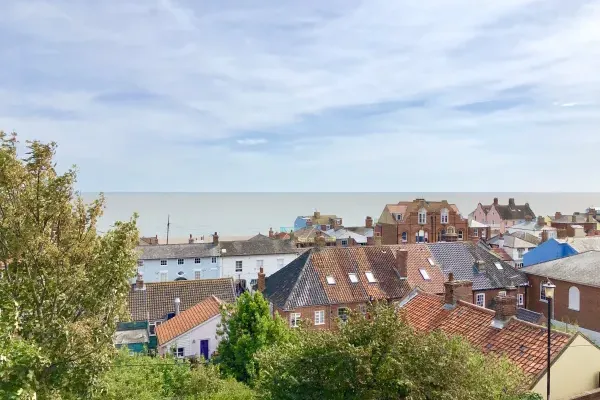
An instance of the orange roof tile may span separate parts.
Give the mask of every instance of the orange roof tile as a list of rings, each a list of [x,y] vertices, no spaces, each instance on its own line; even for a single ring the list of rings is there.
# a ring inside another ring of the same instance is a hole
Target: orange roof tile
[[[214,317],[220,314],[220,308],[222,303],[216,296],[210,296],[199,303],[177,315],[164,323],[157,326],[156,333],[159,345],[166,343]]]
[[[544,371],[546,360],[547,332],[545,327],[513,318],[502,328],[493,327],[494,311],[461,301],[452,309],[444,308],[444,301],[442,297],[420,292],[405,304],[401,311],[403,317],[416,331],[432,331],[438,329],[449,335],[459,335],[467,339],[470,343],[484,352],[505,356],[516,364],[528,375],[535,376]],[[552,357],[556,357],[570,341],[573,335],[560,332],[552,332]]]

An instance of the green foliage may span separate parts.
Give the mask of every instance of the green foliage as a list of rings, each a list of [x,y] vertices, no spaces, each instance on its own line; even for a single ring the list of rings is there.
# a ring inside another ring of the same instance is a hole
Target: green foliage
[[[253,294],[246,292],[239,297],[235,305],[230,306],[223,311],[222,328],[219,333],[222,337],[217,353],[216,361],[226,375],[231,376],[242,382],[250,383],[257,374],[257,365],[254,358],[256,352],[271,345],[289,341],[292,335],[285,322],[278,316],[274,319],[270,313],[268,303],[258,291]]]
[[[129,352],[125,349],[120,351],[112,366],[102,377],[101,382],[93,397],[94,399],[111,400],[120,400],[127,396],[136,400],[188,399],[201,400],[248,400],[255,399],[254,393],[246,386],[231,379],[224,380],[215,366],[198,363],[193,365],[188,361],[177,360],[170,357],[163,358],[140,355],[129,356]]]
[[[23,159],[18,157],[16,137],[0,132],[0,261],[5,267],[0,284],[0,301],[10,299],[10,303],[0,305],[13,311],[0,313],[0,320],[14,327],[10,331],[10,348],[1,351],[25,353],[19,364],[23,369],[28,365],[31,388],[37,388],[38,398],[84,397],[100,372],[109,365],[113,354],[112,338],[117,320],[123,318],[130,277],[134,276],[137,257],[134,250],[138,239],[135,216],[128,223],[117,222],[110,231],[101,236],[97,234],[96,224],[103,211],[104,201],[102,196],[88,205],[74,189],[77,174],[72,169],[60,175],[56,172],[53,160],[56,148],[54,143],[27,142],[27,156]],[[18,316],[17,325],[13,324],[7,314]],[[37,357],[48,362],[36,362]]]
[[[517,367],[502,359],[486,356],[459,338],[449,338],[442,334],[415,334],[409,326],[399,319],[393,307],[381,304],[369,308],[369,319],[360,314],[352,314],[348,322],[341,325],[339,332],[307,330],[301,332],[297,341],[289,341],[261,350],[257,355],[260,371],[256,387],[266,399],[408,399],[415,400],[438,399],[491,399],[519,399],[524,393],[525,382],[523,374]]]

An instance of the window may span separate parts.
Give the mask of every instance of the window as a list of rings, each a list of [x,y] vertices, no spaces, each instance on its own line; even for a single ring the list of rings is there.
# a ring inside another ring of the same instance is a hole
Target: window
[[[352,283],[358,283],[358,279],[356,274],[354,273],[349,273],[349,278]]]
[[[160,262],[161,266],[163,266],[167,265],[167,260],[161,260]]]
[[[524,294],[519,294],[521,293],[517,294],[517,305],[520,306],[524,306]]]
[[[377,282],[375,278],[374,277],[373,273],[370,271],[366,271],[365,274],[369,283],[372,283]]]
[[[278,260],[277,258],[277,264],[278,268],[282,268],[284,265],[284,260],[283,258],[279,258]]]
[[[243,270],[243,268],[242,261],[236,261],[235,268],[235,272],[242,272]]]
[[[217,257],[212,257],[211,262],[212,264],[213,262],[213,264],[217,262]]]
[[[578,288],[574,286],[573,286],[569,288],[569,302],[568,307],[570,310],[579,311],[580,309],[580,293]]]
[[[343,307],[339,307],[341,308],[338,308],[338,318],[339,318],[344,322],[346,322],[347,321],[349,312],[347,308]]]
[[[397,214],[396,217],[397,221],[402,221],[402,214]]]
[[[516,268],[522,268],[523,266],[523,262],[516,262],[515,265]]]
[[[540,300],[546,302],[547,300],[545,293],[545,286],[544,288],[543,283],[540,283]]]
[[[429,258],[427,259],[429,263],[431,266],[435,266],[435,264],[433,260],[431,259],[433,258]]]
[[[524,248],[519,248],[517,249],[518,257],[518,258],[522,258],[524,253],[525,248],[524,250]]]
[[[160,282],[167,282],[168,280],[168,271],[160,271]]]
[[[264,261],[265,260],[256,260],[256,267],[258,268],[263,267]]]
[[[184,259],[178,259],[178,265],[183,265],[184,263]]]
[[[486,229],[482,229],[481,234],[481,238],[484,238],[485,240],[486,236]]]
[[[464,231],[460,230],[458,232],[458,240],[463,240],[463,232]]]
[[[184,356],[184,349],[183,347],[179,347],[175,349],[174,350],[174,355],[179,358],[183,358]]]
[[[442,224],[447,224],[448,222],[449,215],[448,213],[448,209],[445,208],[441,210],[440,218]]]
[[[367,309],[366,305],[364,304],[359,304],[358,307],[358,311],[364,315],[366,315]]]
[[[194,261],[195,264],[200,264],[201,262],[201,258],[195,258]]]
[[[144,261],[142,260],[138,260],[137,263],[138,266],[141,267],[144,265]]]
[[[430,278],[426,270],[425,269],[421,269],[419,270],[423,278],[423,279],[428,280],[430,280]]]
[[[318,310],[320,311],[315,311],[314,322],[315,325],[324,325],[325,323],[325,311],[323,310]]]
[[[506,296],[506,291],[499,291],[498,295],[501,296]]]
[[[301,317],[301,314],[299,313],[291,313],[290,316],[290,326],[294,328],[299,326],[299,322]]]
[[[344,239],[345,240],[341,240],[341,244],[342,246],[346,246],[348,245],[348,241]]]
[[[402,242],[405,243],[407,242],[407,232],[402,232]]]
[[[478,237],[478,228],[473,228],[473,235],[474,237]]]
[[[476,295],[476,305],[483,307],[485,307],[485,294],[483,293],[479,293],[477,294]]]
[[[201,279],[202,277],[202,271],[200,270],[194,270],[194,279],[197,280]]]
[[[149,335],[151,336],[155,336],[156,334],[156,324],[154,323],[150,323],[149,326]]]
[[[326,280],[329,285],[333,285],[335,284],[335,280],[333,276],[326,276]]]
[[[326,225],[326,230],[330,230],[330,225]]]
[[[498,270],[503,270],[503,268],[500,262],[494,262],[494,264]]]
[[[427,223],[427,213],[425,209],[423,208],[419,210],[418,215],[418,223],[422,225]]]

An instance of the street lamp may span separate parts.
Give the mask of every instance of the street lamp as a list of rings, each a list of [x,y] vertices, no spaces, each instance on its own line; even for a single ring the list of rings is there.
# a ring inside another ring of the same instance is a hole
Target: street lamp
[[[550,400],[550,374],[551,352],[551,331],[552,309],[552,304],[555,290],[556,286],[548,279],[542,286],[544,289],[544,293],[547,300],[548,305],[547,320],[548,318],[547,329],[547,400]]]

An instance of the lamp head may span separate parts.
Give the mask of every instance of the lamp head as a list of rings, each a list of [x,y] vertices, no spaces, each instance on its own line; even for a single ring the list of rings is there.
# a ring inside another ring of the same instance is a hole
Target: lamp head
[[[556,286],[548,279],[542,286],[544,287],[545,293],[545,297],[548,298],[552,298],[554,297],[554,293]]]

